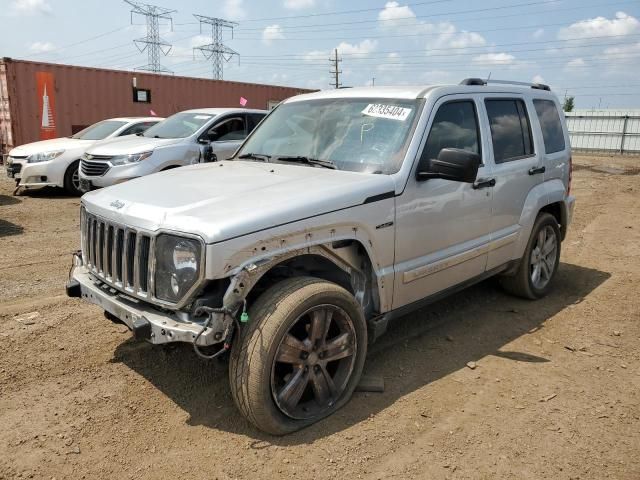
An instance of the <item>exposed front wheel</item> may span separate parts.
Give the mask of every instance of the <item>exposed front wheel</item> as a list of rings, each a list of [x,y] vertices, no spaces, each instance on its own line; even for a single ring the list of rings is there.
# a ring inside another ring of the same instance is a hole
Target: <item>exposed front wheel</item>
[[[333,413],[349,400],[360,378],[366,354],[366,325],[361,307],[349,292],[334,283],[308,277],[288,279],[276,285],[262,295],[250,310],[249,326],[232,350],[230,369],[231,391],[236,404],[245,417],[260,429],[275,435],[282,435],[305,427]]]
[[[541,213],[536,220],[528,243],[515,275],[501,277],[501,284],[509,292],[525,298],[536,299],[545,296],[551,288],[551,284],[558,267],[561,247],[560,232],[557,221],[553,216],[547,213]]]
[[[64,180],[64,188],[69,195],[79,196],[83,194],[80,186],[79,167],[80,161],[76,160],[70,164],[65,173]]]

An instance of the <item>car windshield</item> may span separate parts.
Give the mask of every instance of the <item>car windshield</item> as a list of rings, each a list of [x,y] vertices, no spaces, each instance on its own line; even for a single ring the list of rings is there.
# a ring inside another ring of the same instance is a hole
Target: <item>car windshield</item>
[[[298,157],[332,163],[336,169],[372,173],[390,174],[399,170],[411,137],[422,101],[414,100],[372,98],[341,98],[299,101],[282,104],[266,118],[238,152],[238,158],[243,155],[268,156],[273,161],[278,161],[278,157],[291,161]],[[299,162],[304,165],[317,166],[317,162]]]
[[[106,138],[128,122],[123,121],[105,120],[92,125],[71,136],[71,138],[85,140],[101,140]]]
[[[162,121],[150,128],[143,134],[145,137],[160,138],[185,138],[190,136],[199,130],[204,125],[214,118],[213,114],[190,112],[182,112],[173,115]]]

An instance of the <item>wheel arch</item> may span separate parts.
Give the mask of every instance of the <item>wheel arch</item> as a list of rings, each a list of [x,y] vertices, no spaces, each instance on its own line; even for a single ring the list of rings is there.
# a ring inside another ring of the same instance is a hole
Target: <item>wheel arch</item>
[[[380,309],[380,296],[379,287],[372,260],[364,244],[355,238],[337,241],[288,250],[266,259],[246,263],[230,279],[230,283],[223,299],[223,305],[227,306],[236,305],[245,300],[250,304],[272,285],[286,278],[309,276],[333,282],[341,286],[351,293],[362,307],[366,317],[369,318]]]

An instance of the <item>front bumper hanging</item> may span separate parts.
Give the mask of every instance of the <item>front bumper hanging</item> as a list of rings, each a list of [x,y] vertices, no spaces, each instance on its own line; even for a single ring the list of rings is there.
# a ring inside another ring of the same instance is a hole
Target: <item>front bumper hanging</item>
[[[84,267],[81,253],[76,251],[73,255],[73,262],[66,287],[66,292],[69,297],[79,298],[99,306],[126,325],[133,333],[136,338],[145,340],[153,344],[163,344],[175,342],[181,342],[192,343],[197,337],[197,346],[208,346],[223,342],[225,329],[224,322],[224,314],[213,314],[208,327],[199,337],[205,322],[187,320],[177,312],[158,310],[137,299],[132,298],[105,284],[95,277]]]

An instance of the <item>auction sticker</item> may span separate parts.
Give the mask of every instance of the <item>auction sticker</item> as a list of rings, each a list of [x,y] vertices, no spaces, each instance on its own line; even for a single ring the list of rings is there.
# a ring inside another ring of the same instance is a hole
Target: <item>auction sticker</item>
[[[412,110],[412,109],[393,105],[377,104],[370,104],[361,112],[365,115],[396,120],[405,122]]]

